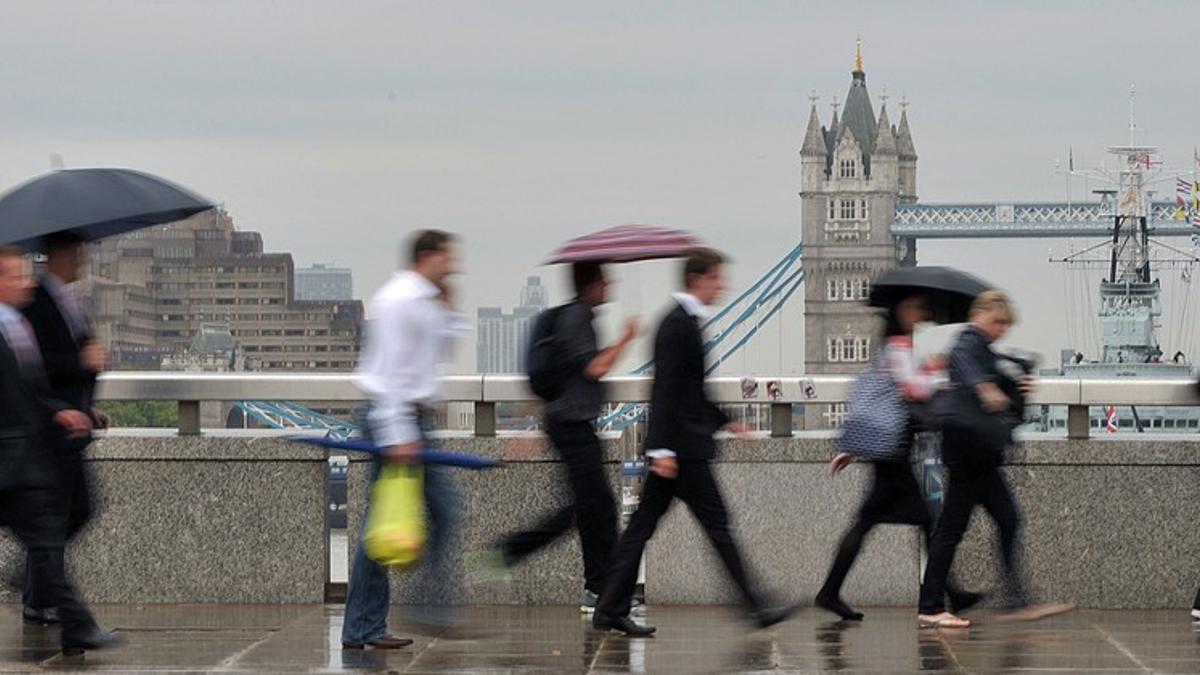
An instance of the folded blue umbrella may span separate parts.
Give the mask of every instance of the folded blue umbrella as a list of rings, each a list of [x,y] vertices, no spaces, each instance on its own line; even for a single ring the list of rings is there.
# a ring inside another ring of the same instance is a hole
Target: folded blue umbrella
[[[502,465],[498,461],[470,454],[448,452],[430,448],[425,448],[421,455],[421,462],[428,464],[435,464],[477,470],[496,468]],[[363,439],[354,439],[342,440],[330,438],[309,436],[294,436],[286,437],[288,441],[313,445],[327,448],[378,454],[383,450],[371,442]]]

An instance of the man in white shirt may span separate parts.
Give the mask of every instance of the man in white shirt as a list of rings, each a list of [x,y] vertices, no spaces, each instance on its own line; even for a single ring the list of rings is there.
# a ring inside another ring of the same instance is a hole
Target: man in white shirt
[[[371,398],[363,426],[364,435],[384,450],[373,464],[371,482],[377,479],[383,462],[416,463],[423,449],[430,409],[440,401],[439,366],[466,325],[452,309],[447,277],[458,270],[454,235],[435,230],[419,231],[413,239],[409,269],[396,273],[371,299],[365,345],[358,371],[358,384]],[[426,600],[436,607],[448,607],[450,594],[461,582],[453,549],[458,534],[461,506],[459,491],[446,467],[427,465],[423,469],[429,532],[424,556]],[[413,643],[386,633],[386,620],[390,602],[387,571],[368,557],[360,544],[351,568],[342,640],[345,649],[397,649]],[[444,623],[445,615],[424,619],[428,623]]]

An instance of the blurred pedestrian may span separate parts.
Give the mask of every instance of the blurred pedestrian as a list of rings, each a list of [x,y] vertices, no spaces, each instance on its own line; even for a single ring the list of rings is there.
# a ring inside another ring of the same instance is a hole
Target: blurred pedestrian
[[[861,620],[864,615],[843,601],[840,594],[845,579],[855,562],[867,535],[878,524],[904,524],[920,526],[928,543],[933,533],[934,521],[912,470],[910,454],[923,416],[917,414],[918,407],[928,402],[944,380],[944,358],[935,358],[920,364],[914,353],[913,333],[917,325],[930,320],[932,315],[928,296],[914,293],[887,310],[879,366],[887,373],[903,399],[909,403],[910,414],[906,428],[894,430],[903,437],[902,450],[892,461],[881,460],[871,461],[872,484],[862,503],[856,520],[843,537],[828,575],[815,600],[816,605],[835,613],[845,620]],[[982,596],[951,588],[949,593],[952,610],[962,611],[978,603]],[[835,476],[855,459],[843,451],[830,462],[830,473]]]
[[[439,365],[450,356],[452,346],[466,325],[453,308],[453,294],[447,278],[458,271],[457,241],[452,234],[436,230],[417,231],[412,241],[408,269],[395,274],[372,298],[365,345],[358,371],[358,384],[371,398],[365,417],[365,435],[385,450],[372,462],[371,483],[378,478],[383,462],[417,462],[432,423],[432,408],[440,402]],[[423,467],[427,518],[430,529],[422,564],[431,607],[424,622],[444,626],[449,622],[452,591],[461,585],[456,549],[462,508],[459,490],[448,467],[429,464]],[[342,637],[345,649],[396,649],[412,644],[411,640],[386,633],[390,596],[387,570],[368,557],[360,540],[350,573]]]
[[[654,339],[654,378],[645,446],[650,474],[644,486],[640,502],[616,548],[613,563],[592,621],[595,629],[620,631],[631,636],[650,636],[656,629],[636,623],[630,617],[632,598],[645,545],[676,498],[684,502],[696,517],[743,597],[750,619],[762,628],[787,620],[795,608],[769,608],[752,583],[730,527],[728,512],[711,467],[716,448],[714,433],[722,428],[745,435],[745,427],[729,419],[706,395],[704,339],[701,328],[725,287],[724,255],[710,249],[697,249],[686,258],[683,269],[684,291],[674,294],[675,305],[662,322]]]
[[[94,391],[98,374],[108,366],[107,350],[94,338],[90,323],[71,287],[81,277],[87,261],[84,241],[72,232],[51,234],[44,239],[45,271],[24,314],[36,336],[51,396],[90,416],[92,428],[107,427],[106,417],[94,408]],[[67,514],[65,535],[68,545],[90,520],[92,513],[92,496],[84,454],[93,437],[90,428],[88,433],[75,437],[57,433],[48,451],[52,451],[61,489],[59,496]],[[57,608],[40,591],[44,586],[37,577],[52,564],[36,557],[44,552],[30,551],[27,558],[27,578],[23,595],[26,620],[48,624],[58,623]]]
[[[91,430],[89,415],[49,395],[47,374],[32,329],[18,309],[28,303],[32,286],[28,264],[19,249],[0,245],[0,526],[8,528],[27,550],[30,559],[36,561],[37,573],[31,576],[38,586],[31,591],[56,610],[61,626],[61,644],[65,654],[115,646],[122,641],[114,634],[101,629],[66,577],[63,549],[66,541],[67,505],[62,501],[62,474],[52,447],[56,436],[82,440]]]
[[[580,535],[585,580],[580,602],[582,612],[594,611],[617,538],[617,507],[603,462],[604,450],[594,428],[605,398],[602,378],[610,372],[637,335],[637,322],[630,320],[618,342],[600,350],[594,324],[596,308],[608,301],[609,283],[600,262],[579,262],[570,269],[576,297],[567,304],[547,310],[535,324],[530,351],[530,378],[536,392],[546,397],[545,415],[546,431],[563,462],[571,492],[571,503],[549,514],[531,528],[510,533],[497,545],[495,564],[506,569],[553,542],[575,527]]]
[[[971,306],[969,326],[961,333],[949,356],[950,388],[942,413],[943,459],[947,475],[944,505],[931,543],[921,591],[918,619],[922,627],[967,627],[972,623],[945,610],[946,583],[953,559],[976,505],[984,507],[998,528],[1004,575],[1004,603],[1010,610],[1004,618],[1019,620],[1034,620],[1073,609],[1071,605],[1031,605],[1019,562],[1019,538],[1021,522],[1018,506],[1000,469],[1007,446],[1012,442],[1012,431],[1023,418],[1024,396],[1032,391],[1033,383],[1029,376],[1015,384],[1000,371],[991,344],[1002,338],[1016,321],[1016,313],[1007,297],[1001,291],[989,290],[979,295]]]

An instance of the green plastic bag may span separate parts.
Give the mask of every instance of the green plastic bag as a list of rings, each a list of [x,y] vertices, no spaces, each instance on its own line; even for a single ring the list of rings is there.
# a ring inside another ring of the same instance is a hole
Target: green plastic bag
[[[383,566],[397,568],[403,568],[415,564],[423,553],[426,537],[423,471],[420,466],[393,464],[387,464],[381,470],[380,476],[373,486],[364,543],[368,556]]]

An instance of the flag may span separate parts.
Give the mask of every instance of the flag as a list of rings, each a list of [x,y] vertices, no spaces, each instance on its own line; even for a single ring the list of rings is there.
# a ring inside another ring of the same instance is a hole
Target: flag
[[[1141,154],[1135,158],[1135,164],[1143,168],[1148,169],[1153,168],[1151,167],[1162,165],[1163,161],[1153,158],[1152,154]]]
[[[1194,214],[1200,211],[1200,180],[1198,180],[1193,184],[1192,195],[1192,202],[1191,209]]]
[[[1176,211],[1174,216],[1176,220],[1188,220],[1188,213],[1191,209],[1192,193],[1192,183],[1187,178],[1179,177],[1177,180]]]
[[[1069,146],[1069,159],[1068,164],[1069,168],[1069,172],[1073,173],[1074,169],[1073,154],[1073,147]]]
[[[1115,406],[1111,405],[1107,407],[1107,416],[1106,429],[1108,433],[1116,433],[1118,430],[1118,426]]]

